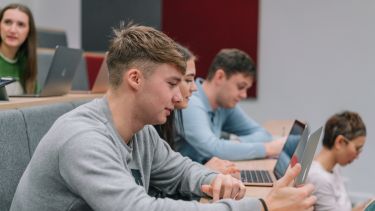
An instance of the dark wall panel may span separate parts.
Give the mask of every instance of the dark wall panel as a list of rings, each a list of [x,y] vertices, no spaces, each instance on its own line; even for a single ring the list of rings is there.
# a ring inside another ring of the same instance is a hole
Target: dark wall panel
[[[257,62],[258,25],[258,0],[205,1],[199,0],[191,0],[187,1],[177,0],[163,0],[162,7],[162,30],[177,41],[191,49],[199,58],[197,65],[198,76],[205,77],[209,66],[215,54],[222,48],[238,48],[248,53]],[[256,97],[256,82],[253,87],[249,90],[249,96]]]
[[[132,20],[134,23],[138,23],[144,25],[152,26],[160,30],[161,10],[161,0],[82,0],[82,48],[87,51],[104,51],[108,48],[109,40],[112,34],[112,27],[119,25],[120,21],[124,20],[126,23]]]

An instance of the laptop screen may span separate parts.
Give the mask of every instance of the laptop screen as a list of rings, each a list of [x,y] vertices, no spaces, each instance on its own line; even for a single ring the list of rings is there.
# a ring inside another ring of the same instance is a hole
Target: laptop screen
[[[288,136],[282,150],[279,155],[279,157],[276,164],[274,169],[274,173],[276,177],[276,179],[283,177],[289,165],[291,159],[301,139],[306,126],[304,123],[300,122],[297,120],[295,120]]]

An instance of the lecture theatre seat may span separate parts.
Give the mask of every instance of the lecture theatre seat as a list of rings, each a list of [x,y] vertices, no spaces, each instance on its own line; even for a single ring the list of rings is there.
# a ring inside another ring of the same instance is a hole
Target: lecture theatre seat
[[[80,105],[87,102],[80,100],[79,101],[65,102],[47,105],[37,106],[25,108],[4,110],[0,110],[0,177],[0,211],[5,211],[9,210],[15,192],[20,179],[30,160],[39,142],[58,117]]]
[[[18,183],[30,159],[30,153],[28,145],[28,141],[24,119],[22,113],[18,110],[11,110],[4,112],[0,112],[0,184],[0,210],[2,211],[9,210],[12,199],[16,189]]]

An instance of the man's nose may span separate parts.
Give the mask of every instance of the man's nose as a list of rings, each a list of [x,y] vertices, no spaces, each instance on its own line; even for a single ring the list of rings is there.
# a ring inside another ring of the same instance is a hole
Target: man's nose
[[[243,99],[247,98],[247,89],[243,90],[242,90],[240,94],[241,99]]]
[[[177,88],[177,91],[174,95],[172,99],[173,103],[178,103],[182,101],[182,95],[179,88],[178,90]]]

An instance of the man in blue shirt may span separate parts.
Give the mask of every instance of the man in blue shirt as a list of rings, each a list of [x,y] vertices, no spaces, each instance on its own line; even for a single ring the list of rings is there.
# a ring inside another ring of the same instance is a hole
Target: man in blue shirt
[[[223,49],[217,54],[212,63],[206,80],[199,78],[195,81],[198,89],[191,98],[188,107],[182,111],[183,115],[183,120],[184,132],[176,142],[176,149],[182,154],[197,162],[204,163],[214,156],[224,159],[231,160],[242,160],[269,157],[277,155],[280,151],[285,141],[285,137],[271,142],[272,136],[256,122],[247,116],[244,112],[237,104],[240,100],[247,98],[247,91],[252,85],[255,75],[255,65],[251,58],[243,51],[236,49]],[[222,131],[239,136],[239,141],[231,141],[227,139],[221,138]]]

